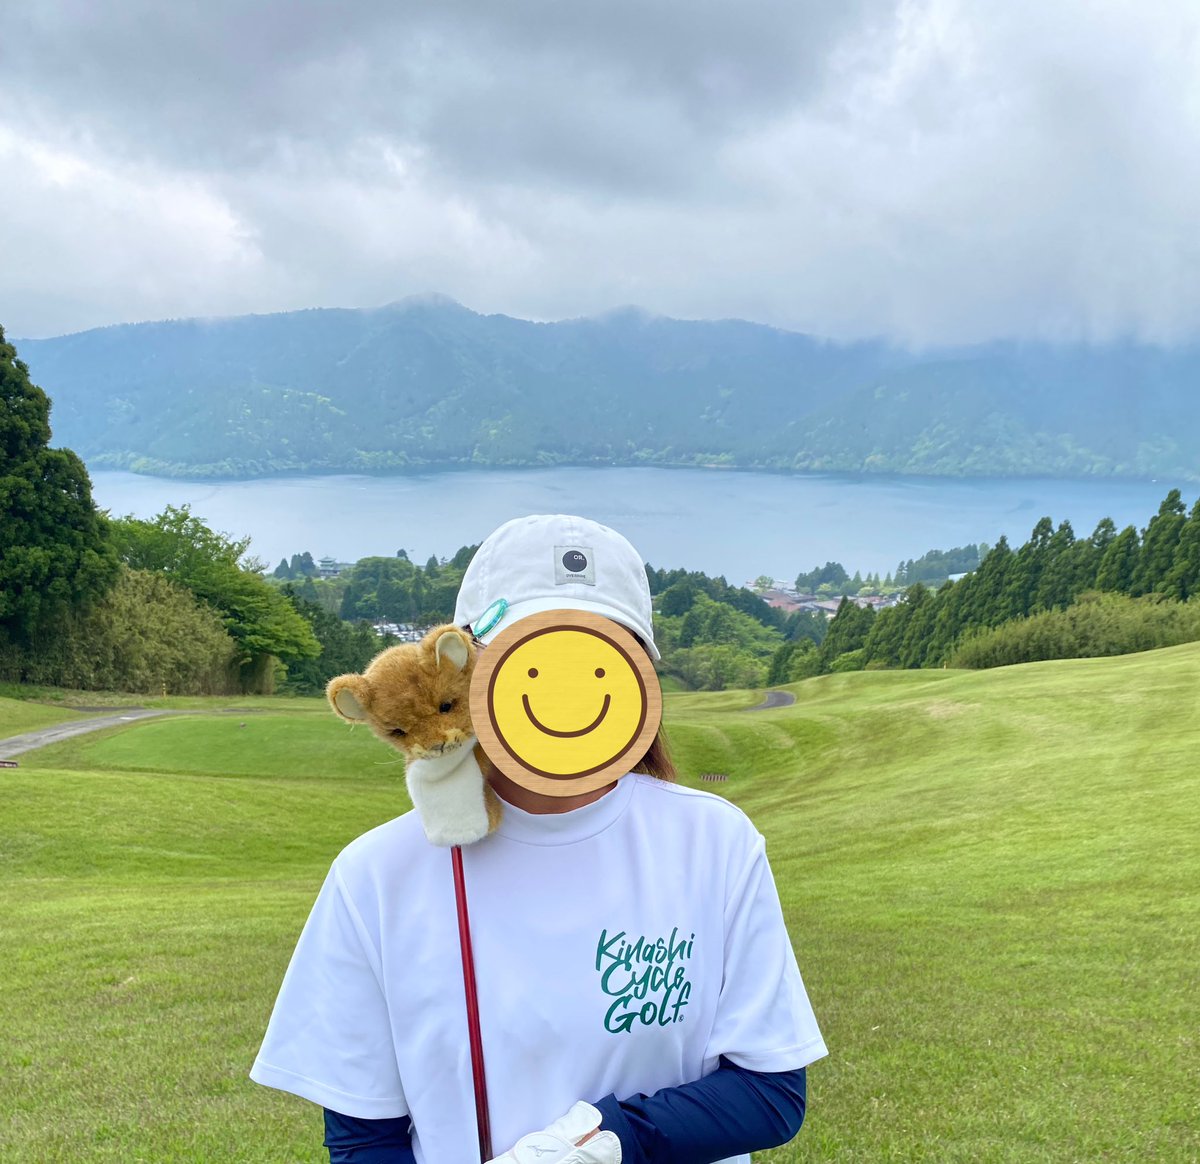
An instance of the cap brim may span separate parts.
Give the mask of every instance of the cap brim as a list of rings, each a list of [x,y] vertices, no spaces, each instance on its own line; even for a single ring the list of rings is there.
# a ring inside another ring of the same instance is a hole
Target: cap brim
[[[531,615],[559,609],[577,609],[587,611],[611,619],[637,635],[643,642],[652,661],[658,661],[661,656],[652,640],[647,640],[645,629],[634,625],[633,620],[619,610],[603,603],[577,598],[564,597],[554,598],[538,598],[515,603],[509,606],[501,620],[479,639],[486,644],[502,631],[507,629],[520,619]]]

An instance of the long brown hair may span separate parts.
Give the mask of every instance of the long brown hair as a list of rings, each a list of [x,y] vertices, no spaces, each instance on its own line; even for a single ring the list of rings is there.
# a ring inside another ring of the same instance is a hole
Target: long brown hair
[[[659,729],[642,759],[632,767],[631,771],[645,774],[667,782],[677,781],[678,774],[671,756],[662,725]]]

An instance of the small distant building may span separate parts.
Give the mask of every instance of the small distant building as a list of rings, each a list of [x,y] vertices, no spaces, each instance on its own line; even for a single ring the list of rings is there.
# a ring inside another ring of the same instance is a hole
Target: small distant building
[[[787,613],[801,609],[803,604],[794,591],[789,593],[780,588],[776,587],[763,591],[760,596],[768,605]]]
[[[322,578],[335,578],[341,573],[341,565],[330,557],[324,557],[318,560],[318,576]]]

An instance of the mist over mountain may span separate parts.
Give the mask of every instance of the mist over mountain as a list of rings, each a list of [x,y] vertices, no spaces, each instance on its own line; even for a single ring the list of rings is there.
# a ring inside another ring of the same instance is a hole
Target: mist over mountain
[[[1200,349],[1121,344],[1099,347],[1004,343],[914,354],[879,343],[838,344],[743,321],[684,321],[623,309],[598,317],[547,323],[476,313],[444,297],[426,296],[375,309],[317,309],[272,315],[120,325],[51,339],[16,341],[34,379],[53,399],[54,442],[75,449],[93,467],[120,467],[160,475],[244,477],[275,474],[568,464],[720,465],[763,469],[953,475],[1102,475],[1200,480]]]

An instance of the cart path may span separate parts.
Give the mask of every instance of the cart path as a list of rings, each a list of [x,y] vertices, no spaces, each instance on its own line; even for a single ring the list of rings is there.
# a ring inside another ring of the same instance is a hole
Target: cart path
[[[762,702],[754,706],[742,709],[744,711],[757,711],[790,706],[796,702],[796,697],[794,693],[777,690],[768,690],[765,694]]]
[[[129,709],[119,713],[92,717],[68,722],[0,739],[0,759],[8,759],[68,738],[142,719],[182,713],[178,711],[165,710]]]

